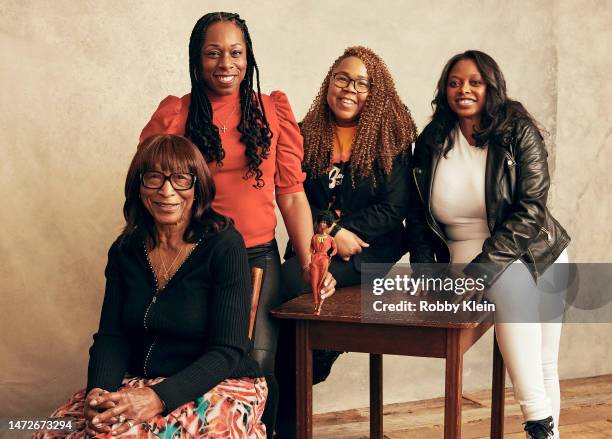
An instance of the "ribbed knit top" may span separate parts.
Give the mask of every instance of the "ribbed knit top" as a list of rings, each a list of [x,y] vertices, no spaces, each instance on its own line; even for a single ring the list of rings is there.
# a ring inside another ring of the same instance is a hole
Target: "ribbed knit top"
[[[268,158],[261,163],[259,168],[263,173],[264,187],[260,189],[253,188],[254,178],[244,179],[248,167],[244,144],[240,141],[241,133],[237,130],[240,120],[241,108],[238,94],[223,96],[209,96],[213,112],[213,122],[219,129],[221,140],[225,154],[222,168],[213,162],[209,166],[216,185],[216,195],[212,205],[216,211],[233,219],[237,230],[243,235],[247,247],[251,247],[271,241],[274,237],[276,223],[275,204],[275,196],[303,191],[303,183],[305,176],[301,168],[303,156],[303,140],[288,100],[285,94],[279,91],[273,91],[270,96],[262,95],[266,116],[273,134]],[[150,120],[141,133],[140,141],[154,134],[173,134],[184,135],[191,98],[190,94],[181,97],[169,96],[162,101]],[[222,132],[221,126],[226,126],[227,132]]]
[[[452,133],[453,139],[453,146],[446,156],[440,158],[434,176],[431,207],[434,218],[443,225],[451,255],[452,263],[465,263],[470,261],[482,251],[482,244],[490,235],[486,218],[485,189],[485,179],[487,148],[481,148],[470,145],[457,126]]]
[[[249,354],[248,326],[250,301],[250,278],[247,256],[243,240],[235,228],[231,227],[223,232],[203,237],[189,256],[163,289],[157,292],[155,276],[149,263],[143,241],[139,241],[120,246],[115,242],[109,251],[106,272],[106,288],[99,328],[90,351],[87,392],[95,386],[112,392],[119,388],[125,373],[143,377],[168,377],[164,381],[152,387],[165,404],[168,412],[202,395],[226,378],[256,377],[261,375],[256,363]]]
[[[454,241],[463,240],[480,239],[484,240],[490,236],[486,218],[485,193],[485,176],[487,149],[470,145],[458,127],[452,133],[454,142],[452,148],[445,157],[441,157],[438,163],[434,177],[432,195],[432,212],[436,220],[444,225],[447,238]]]

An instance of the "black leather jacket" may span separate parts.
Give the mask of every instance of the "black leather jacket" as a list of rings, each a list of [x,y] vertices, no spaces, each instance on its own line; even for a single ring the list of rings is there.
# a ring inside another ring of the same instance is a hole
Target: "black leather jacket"
[[[489,142],[485,176],[485,194],[487,218],[491,236],[484,242],[482,252],[463,270],[468,276],[485,278],[488,285],[492,284],[512,262],[520,258],[525,262],[536,282],[538,278],[557,258],[570,242],[570,236],[548,211],[546,204],[550,181],[547,163],[547,155],[541,135],[528,119],[516,119],[507,145]],[[441,146],[435,142],[432,127],[430,123],[417,140],[413,162],[411,185],[415,185],[420,200],[412,200],[407,219],[407,229],[422,230],[423,238],[410,242],[411,262],[450,262],[450,255],[443,229],[433,216],[431,208],[431,196],[433,176],[441,156]],[[409,238],[416,235],[411,233]]]

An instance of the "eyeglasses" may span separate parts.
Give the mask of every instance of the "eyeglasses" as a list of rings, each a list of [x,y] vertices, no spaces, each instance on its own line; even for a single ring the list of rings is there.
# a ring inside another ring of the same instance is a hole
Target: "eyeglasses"
[[[168,179],[174,190],[180,191],[189,190],[194,186],[196,180],[196,176],[190,173],[173,173],[169,175],[166,175],[160,172],[154,171],[141,173],[141,183],[145,188],[152,189],[161,189]]]
[[[343,89],[349,87],[352,82],[357,93],[367,93],[370,89],[373,83],[365,79],[353,79],[349,78],[346,74],[342,73],[336,73],[332,76],[334,85],[338,87]]]

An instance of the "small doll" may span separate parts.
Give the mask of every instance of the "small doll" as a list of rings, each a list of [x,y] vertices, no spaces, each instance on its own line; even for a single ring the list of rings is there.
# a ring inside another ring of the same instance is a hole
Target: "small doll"
[[[317,216],[315,226],[315,233],[312,238],[310,248],[312,255],[310,266],[311,284],[315,307],[315,314],[320,315],[323,299],[320,298],[323,285],[323,281],[328,270],[331,259],[337,252],[337,247],[334,238],[328,234],[334,224],[334,218],[332,212],[324,211]]]

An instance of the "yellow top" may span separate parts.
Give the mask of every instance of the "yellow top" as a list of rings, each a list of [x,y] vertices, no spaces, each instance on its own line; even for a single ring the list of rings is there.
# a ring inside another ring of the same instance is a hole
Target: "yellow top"
[[[347,127],[342,127],[336,126],[334,131],[333,144],[333,163],[346,162],[350,161],[353,140],[357,130],[357,126]]]

